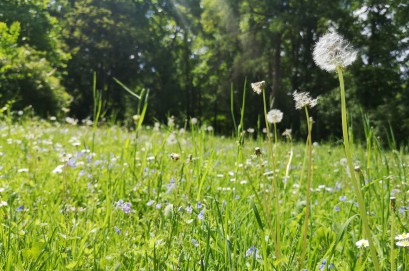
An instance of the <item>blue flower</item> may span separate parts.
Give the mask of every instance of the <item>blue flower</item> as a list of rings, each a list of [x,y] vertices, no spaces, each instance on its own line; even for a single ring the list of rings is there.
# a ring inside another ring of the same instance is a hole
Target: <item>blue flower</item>
[[[114,226],[114,229],[117,234],[120,234],[121,231],[120,230],[117,226]]]
[[[246,252],[246,257],[256,257],[254,258],[259,259],[262,257],[259,255],[259,251],[255,246],[251,246]]]
[[[197,208],[200,209],[203,207],[202,203],[200,202],[197,203]]]
[[[338,199],[340,199],[340,201],[345,202],[347,200],[346,196],[342,196]]]
[[[191,240],[193,245],[196,247],[200,246],[199,245],[197,241],[198,240],[193,239]]]
[[[334,207],[334,211],[339,212],[341,210],[340,207],[336,206]]]
[[[198,215],[198,219],[201,220],[205,219],[204,218],[204,209],[202,210],[201,211]]]
[[[324,270],[325,266],[327,262],[325,259],[324,259],[321,264],[319,268],[319,270]]]
[[[24,210],[24,206],[22,205],[17,208],[16,209],[17,212],[21,212],[20,211]]]
[[[147,206],[149,206],[153,205],[155,201],[153,200],[149,200],[151,201],[147,202]]]
[[[192,208],[189,204],[186,208],[186,212],[190,214],[192,213]]]

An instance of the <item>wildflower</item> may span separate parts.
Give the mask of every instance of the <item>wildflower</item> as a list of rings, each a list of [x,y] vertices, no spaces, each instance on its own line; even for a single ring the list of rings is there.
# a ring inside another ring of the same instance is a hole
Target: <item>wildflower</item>
[[[404,240],[409,239],[409,233],[404,233],[395,237],[396,240]]]
[[[368,240],[364,239],[362,239],[356,242],[356,245],[358,248],[367,247],[369,246],[369,244]]]
[[[196,247],[200,246],[199,245],[197,241],[198,240],[193,239],[191,240],[193,245]]]
[[[115,207],[122,209],[123,212],[126,213],[130,213],[132,211],[131,207],[131,203],[127,202],[126,203],[121,199],[113,205],[115,205]]]
[[[51,172],[55,174],[56,173],[62,173],[63,171],[64,165],[59,165]]]
[[[343,68],[350,65],[355,61],[357,54],[356,50],[352,48],[347,40],[346,40],[340,35],[334,31],[326,34],[319,39],[314,48],[313,55],[314,61],[320,68],[329,72],[335,71],[337,67]]]
[[[162,205],[163,204],[159,203],[158,204],[157,203],[155,207],[157,208],[155,209],[160,209]]]
[[[170,180],[170,183],[166,185],[167,191],[166,193],[169,194],[175,186],[175,182],[173,178]]]
[[[246,252],[246,257],[256,257],[254,258],[259,259],[262,257],[259,255],[259,251],[255,246],[251,246]]]
[[[199,214],[198,213],[198,218],[199,220],[203,220],[204,218],[204,210],[203,208]]]
[[[395,244],[398,246],[403,247],[408,247],[409,245],[409,241],[407,240],[401,240],[403,241],[399,241]]]
[[[203,207],[202,203],[200,202],[197,203],[197,208],[200,209]]]
[[[334,207],[334,211],[339,212],[341,210],[340,207],[336,206]]]
[[[293,96],[293,98],[296,103],[296,109],[302,109],[307,106],[308,107],[312,108],[316,106],[318,99],[319,98],[314,99],[313,100],[308,92],[300,92],[294,91]]]
[[[116,226],[114,226],[114,229],[117,234],[120,234],[120,229]]]
[[[324,259],[321,264],[319,268],[319,270],[324,270],[325,266],[327,262],[325,259]]]
[[[248,133],[253,134],[255,131],[255,129],[253,128],[248,128],[247,131]]]
[[[186,210],[187,213],[191,214],[193,209],[192,208],[190,205],[188,205],[185,210]]]
[[[16,209],[17,212],[19,212],[24,210],[24,206],[22,206],[24,205],[20,206],[17,208]]]
[[[280,110],[274,109],[268,112],[266,117],[268,122],[270,123],[274,123],[275,124],[281,122],[283,117],[283,113]]]
[[[347,198],[345,197],[347,196],[341,196],[339,199],[340,201],[345,202]]]
[[[0,207],[6,206],[9,204],[5,201],[0,201]]]
[[[251,83],[251,86],[254,92],[258,94],[261,94],[265,88],[265,81],[261,81],[259,82]]]

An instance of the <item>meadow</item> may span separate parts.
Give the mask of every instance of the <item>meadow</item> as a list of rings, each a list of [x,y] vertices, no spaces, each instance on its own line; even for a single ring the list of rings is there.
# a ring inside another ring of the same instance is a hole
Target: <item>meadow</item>
[[[94,117],[81,123],[71,118],[42,120],[33,116],[30,110],[13,112],[11,103],[1,109],[0,130],[0,270],[274,270],[408,270],[407,248],[409,244],[409,235],[407,227],[407,169],[409,162],[407,145],[398,148],[392,132],[387,139],[379,139],[364,113],[362,128],[366,138],[361,142],[354,142],[353,130],[349,129],[343,72],[357,58],[357,52],[337,32],[329,32],[320,38],[314,49],[314,60],[319,67],[329,72],[336,72],[340,85],[342,140],[326,143],[313,142],[312,133],[314,123],[308,109],[316,106],[320,99],[310,97],[308,92],[293,92],[295,108],[304,111],[306,119],[305,144],[292,141],[291,130],[280,131],[276,126],[283,120],[283,113],[266,100],[266,81],[251,83],[252,90],[263,97],[265,126],[260,124],[258,128],[243,127],[246,105],[246,85],[244,89],[239,122],[235,120],[232,89],[232,119],[235,127],[232,138],[215,136],[213,127],[202,124],[195,118],[180,121],[170,117],[166,124],[157,123],[152,127],[142,125],[148,105],[149,90],[137,94],[118,81],[126,91],[139,100],[132,129],[100,121],[103,95],[96,90],[94,77]]]
[[[256,140],[252,133],[247,132],[238,139],[214,136],[211,128],[187,122],[184,128],[157,124],[153,127],[144,126],[136,132],[113,125],[104,125],[98,128],[78,125],[74,122],[33,120],[22,115],[14,122],[3,120],[0,124],[0,214],[2,219],[0,229],[0,270],[11,270],[372,270],[372,260],[367,247],[357,242],[363,239],[356,198],[350,183],[342,143],[312,144],[311,190],[306,249],[302,247],[303,225],[305,221],[308,167],[308,144],[292,143],[291,137],[278,135],[276,141],[260,136]],[[384,151],[376,137],[368,133],[367,144],[355,144],[353,148],[354,172],[360,181],[368,213],[369,221],[382,270],[405,270],[408,263],[406,247],[395,245],[395,237],[407,231],[407,187],[406,183],[408,156],[403,150]]]

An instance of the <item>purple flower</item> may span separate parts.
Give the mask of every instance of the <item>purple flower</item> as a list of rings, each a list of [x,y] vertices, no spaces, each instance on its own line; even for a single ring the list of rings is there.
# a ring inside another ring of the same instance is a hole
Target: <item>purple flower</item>
[[[162,205],[163,204],[160,203],[156,204],[156,209],[160,209]]]
[[[203,206],[201,202],[198,202],[197,205],[197,209],[201,209]]]
[[[17,212],[21,212],[20,211],[24,210],[24,206],[22,205],[17,208],[16,209]]]
[[[204,218],[204,209],[202,210],[201,211],[198,215],[198,219],[201,220],[205,219]]]
[[[246,252],[246,257],[255,257],[257,259],[261,258],[260,254],[259,256],[259,251],[255,246],[251,246]]]
[[[346,196],[341,196],[339,199],[340,201],[345,202],[347,200]]]
[[[319,268],[319,270],[324,270],[325,266],[327,262],[325,259],[324,259],[321,264]]]
[[[196,247],[200,246],[199,245],[197,241],[198,240],[193,239],[191,240],[193,245]]]
[[[76,166],[76,159],[72,157],[73,158],[69,158],[67,162],[67,166],[72,167],[70,168],[75,168]]]
[[[334,211],[339,212],[341,210],[340,207],[336,206],[334,207]]]
[[[155,201],[153,200],[149,200],[151,201],[147,202],[147,206],[149,206],[153,205]]]
[[[186,212],[190,214],[192,213],[192,208],[189,204],[186,208]]]
[[[114,226],[114,229],[117,234],[120,234],[121,231],[120,230],[117,226]]]

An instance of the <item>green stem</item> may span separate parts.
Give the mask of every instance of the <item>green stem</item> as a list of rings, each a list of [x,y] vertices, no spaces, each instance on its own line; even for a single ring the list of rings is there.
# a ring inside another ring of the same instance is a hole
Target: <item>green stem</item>
[[[274,154],[276,153],[277,145],[277,134],[276,123],[274,123],[274,130],[275,140],[272,157],[273,156],[272,162],[273,164],[273,187],[275,195],[274,199],[275,209],[276,224],[275,225],[275,249],[276,259],[279,261],[281,257],[281,227],[280,223],[281,221],[280,214],[280,210],[279,195],[280,197],[275,170],[275,159]]]
[[[368,240],[371,256],[375,271],[381,271],[380,265],[378,261],[377,255],[369,226],[364,198],[362,194],[360,186],[353,170],[353,166],[352,157],[349,144],[348,132],[347,121],[347,114],[345,92],[342,68],[337,66],[337,71],[339,79],[340,85],[341,103],[342,125],[345,153],[347,161],[349,173],[354,190],[358,203],[358,207],[360,215],[362,220],[364,237]]]
[[[310,206],[310,192],[311,188],[312,166],[312,140],[311,135],[312,127],[312,123],[310,119],[307,107],[305,105],[305,111],[307,122],[308,135],[307,139],[308,151],[309,158],[308,156],[308,171],[307,180],[306,201],[306,208],[304,224],[303,236],[302,243],[302,254],[300,264],[303,264],[306,252],[306,247],[307,241],[306,243],[307,235],[309,218]]]

